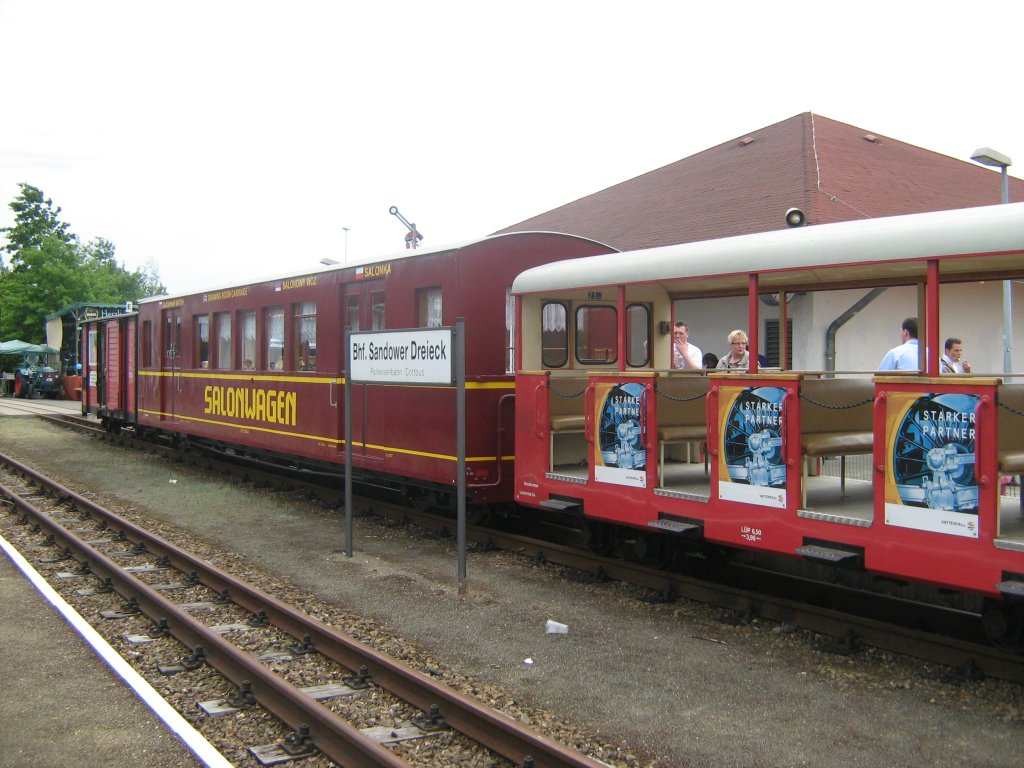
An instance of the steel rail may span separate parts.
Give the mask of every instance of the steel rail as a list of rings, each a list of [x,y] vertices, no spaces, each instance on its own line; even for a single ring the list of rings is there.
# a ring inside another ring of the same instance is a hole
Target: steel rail
[[[171,635],[195,652],[202,648],[203,660],[238,687],[247,680],[258,703],[293,729],[308,725],[311,738],[318,749],[345,768],[404,768],[409,764],[354,728],[311,697],[306,696],[246,653],[200,623],[185,611],[124,570],[112,560],[60,525],[47,514],[20,498],[16,491],[0,484],[0,493],[54,537],[57,546],[67,548],[83,558],[91,573],[102,579],[109,579],[114,590],[126,600],[134,599],[140,611],[156,623],[165,621]],[[79,502],[81,498],[61,488],[61,497]]]
[[[179,571],[196,573],[201,584],[219,593],[227,593],[231,601],[254,614],[263,611],[270,623],[301,641],[307,634],[318,652],[356,673],[365,666],[374,684],[425,712],[436,706],[441,716],[452,728],[521,766],[530,757],[535,768],[605,768],[603,764],[529,729],[513,718],[481,704],[388,657],[234,577],[212,568],[209,564],[94,503],[11,458],[0,455],[15,471],[50,489],[55,495],[121,530],[132,543],[143,542],[149,555],[164,558]],[[118,592],[127,599],[135,593],[141,610],[155,622],[165,618],[172,634],[193,649],[201,645],[207,659],[230,679],[237,685],[248,679],[259,702],[261,695],[281,697],[289,686],[226,640],[199,624],[185,612],[131,575],[119,575],[121,567],[23,501],[17,501],[19,508],[28,508],[34,518],[54,533],[55,540],[88,558],[90,570],[102,577],[111,578]],[[334,721],[353,729],[326,709],[299,692],[302,701],[266,707],[291,727],[308,724],[314,744],[330,757],[345,766],[406,765],[389,752],[373,744],[395,762],[352,762],[352,756],[345,753],[348,735],[339,743],[331,733]],[[0,485],[0,492],[11,498],[12,491]],[[354,730],[361,741],[366,737]]]

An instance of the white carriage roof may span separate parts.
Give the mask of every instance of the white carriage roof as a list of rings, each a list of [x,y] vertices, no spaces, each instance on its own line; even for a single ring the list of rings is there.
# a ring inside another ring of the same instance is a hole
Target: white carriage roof
[[[1019,253],[1024,251],[1024,203],[1009,204],[917,214],[795,228],[628,252],[571,259],[529,269],[515,279],[512,291],[517,294],[576,289],[748,274],[754,265],[761,274],[860,264],[882,271],[887,263],[974,254],[1017,253],[1010,263],[1020,267]]]

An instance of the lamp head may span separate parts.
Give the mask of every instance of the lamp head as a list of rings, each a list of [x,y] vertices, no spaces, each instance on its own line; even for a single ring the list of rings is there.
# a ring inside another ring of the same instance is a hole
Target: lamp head
[[[971,160],[987,166],[1005,168],[1012,165],[1011,158],[997,151],[987,147],[983,147],[976,150],[971,156]]]

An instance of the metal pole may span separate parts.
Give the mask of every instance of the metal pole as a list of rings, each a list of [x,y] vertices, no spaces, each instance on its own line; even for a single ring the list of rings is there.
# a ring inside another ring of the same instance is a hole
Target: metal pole
[[[345,357],[344,409],[345,471],[344,488],[345,520],[344,524],[345,542],[345,554],[349,557],[353,556],[352,494],[352,440],[351,417],[351,356],[350,327],[346,326],[344,333]]]
[[[1003,363],[1004,373],[1010,374],[1012,370],[1013,329],[1012,312],[1012,280],[1003,280],[1003,313],[1004,335],[1004,354]],[[1009,201],[1008,167],[1004,164],[1001,169],[1002,194],[1001,202],[1006,205]]]
[[[458,595],[464,595],[466,588],[466,417],[465,392],[465,347],[464,318],[460,317],[456,319],[455,331],[454,354],[456,389],[456,411],[457,461],[456,465],[457,481],[457,537],[458,559]]]

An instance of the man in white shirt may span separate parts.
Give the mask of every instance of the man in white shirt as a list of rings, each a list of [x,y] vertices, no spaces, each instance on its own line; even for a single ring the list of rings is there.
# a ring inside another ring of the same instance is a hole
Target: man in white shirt
[[[944,353],[941,359],[940,367],[943,374],[962,373],[971,373],[971,367],[967,360],[961,360],[963,350],[961,339],[952,337],[947,339],[944,344]]]
[[[904,320],[901,327],[902,344],[890,350],[885,356],[879,366],[879,371],[896,370],[920,370],[919,357],[918,322],[916,317],[909,317]]]
[[[703,369],[703,356],[701,350],[695,345],[688,342],[688,327],[683,321],[676,322],[673,332],[672,367],[679,369]]]

